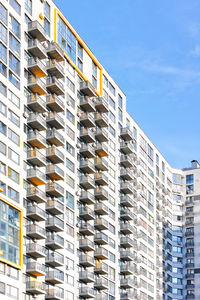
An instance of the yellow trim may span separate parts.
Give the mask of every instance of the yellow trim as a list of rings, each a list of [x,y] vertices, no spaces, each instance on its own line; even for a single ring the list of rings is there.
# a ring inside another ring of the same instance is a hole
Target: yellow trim
[[[103,94],[103,69],[101,65],[94,55],[85,43],[80,37],[69,22],[55,7],[54,14],[54,40],[57,44],[58,42],[57,29],[58,19],[58,15],[70,30],[72,32],[76,39],[86,52],[93,61],[96,64],[100,71],[100,91],[97,91],[95,88],[95,92],[98,96],[102,96]],[[85,75],[83,73],[69,57],[65,52],[65,57],[66,57],[77,72],[85,81],[89,81]]]
[[[0,192],[3,192],[3,188],[0,188]]]
[[[23,210],[12,203],[6,199],[1,196],[0,199],[2,201],[10,206],[14,208],[20,212],[20,264],[18,265],[5,259],[0,257],[0,261],[4,262],[5,263],[18,269],[22,270],[23,266]]]

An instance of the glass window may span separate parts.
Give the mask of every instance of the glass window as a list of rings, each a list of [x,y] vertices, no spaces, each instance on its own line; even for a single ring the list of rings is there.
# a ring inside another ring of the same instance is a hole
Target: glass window
[[[10,2],[9,0],[10,4],[19,15],[21,14],[21,7],[17,1],[15,0],[10,0]]]
[[[74,197],[71,193],[67,192],[66,193],[66,205],[71,208],[74,209]]]
[[[10,28],[15,35],[19,38],[20,38],[21,32],[20,24],[19,23],[14,17],[10,15]]]
[[[0,161],[0,172],[5,175],[6,175],[6,165]]]
[[[18,75],[20,75],[20,62],[10,51],[9,56],[9,67]]]
[[[2,142],[0,140],[0,153],[3,153],[1,154],[6,155],[6,151],[7,153],[6,149],[6,145]]]
[[[73,162],[68,159],[66,159],[66,167],[73,172],[74,172],[75,169],[74,164]]]
[[[75,86],[73,82],[67,77],[67,85],[72,92],[75,92]]]
[[[109,89],[114,96],[115,94],[115,89],[113,85],[109,82]]]
[[[20,55],[20,43],[10,32],[9,37],[9,45],[10,49],[18,55]]]
[[[19,145],[20,140],[19,135],[18,135],[10,129],[8,129],[8,138],[12,140],[15,144]]]
[[[83,57],[83,48],[78,42],[78,56],[82,61]]]
[[[73,124],[75,123],[75,118],[73,114],[68,110],[66,112],[66,116],[69,121]]]
[[[97,80],[93,75],[92,77],[92,84],[96,89],[97,87]]]
[[[4,95],[5,97],[7,94],[7,88],[1,81],[0,84],[0,93]]]
[[[109,126],[109,131],[114,137],[115,135],[115,130],[110,124]]]
[[[10,285],[7,285],[7,295],[12,298],[14,299],[18,299],[18,288],[15,287]]]
[[[20,125],[20,119],[15,113],[10,110],[8,110],[8,116],[11,121],[17,126],[19,127]]]
[[[20,159],[19,153],[18,155],[14,150],[13,150],[10,148],[8,148],[8,158],[12,160],[14,162],[19,165]]]
[[[8,187],[8,197],[13,200],[17,202],[19,202],[19,192],[18,192],[12,188],[10,187]]]
[[[0,122],[0,132],[5,135],[7,134],[7,127],[1,120]]]
[[[50,36],[50,23],[45,17],[44,19],[44,28],[47,35]]]
[[[115,122],[115,116],[114,115],[110,110],[109,114],[109,118],[110,118],[112,122]]]
[[[20,82],[18,78],[10,71],[9,72],[9,81],[19,89],[20,89]]]
[[[8,97],[9,101],[10,101],[19,108],[20,106],[20,101],[19,97],[16,96],[12,91],[8,90]]]
[[[77,65],[79,69],[83,72],[83,63],[80,59],[79,57],[77,60]]]
[[[192,174],[188,175],[186,175],[186,184],[192,184],[194,181],[194,175]]]
[[[118,117],[121,122],[123,121],[123,116],[122,111],[119,107],[118,110]]]
[[[120,94],[118,94],[118,105],[121,109],[123,105],[123,100]]]
[[[74,179],[67,174],[66,177],[66,182],[70,187],[74,188],[75,184],[75,183]]]
[[[4,115],[6,115],[6,107],[1,101],[0,103],[0,113]]]
[[[114,100],[110,97],[109,98],[109,103],[114,110],[115,108],[115,104]]]
[[[17,183],[19,183],[19,173],[18,173],[14,170],[9,167],[8,168],[8,178],[9,178],[16,182]]]
[[[32,0],[25,0],[25,8],[28,12],[31,16],[32,14]]]
[[[7,43],[7,30],[0,22],[0,38],[6,45]]]
[[[7,24],[7,11],[5,7],[0,3],[0,20],[6,24]]]
[[[0,283],[0,294],[4,294],[5,296],[5,283],[1,282]]]
[[[44,12],[45,18],[46,16],[49,20],[50,18],[50,6],[46,1],[44,4]]]
[[[74,107],[75,109],[75,101],[69,94],[67,98],[69,102],[73,109]]]
[[[7,77],[7,69],[5,65],[1,62],[0,63],[0,72],[3,76]]]
[[[67,142],[66,145],[66,149],[73,157],[75,154],[75,149],[71,144]]]
[[[0,41],[0,57],[6,64],[7,60],[7,49]]]
[[[66,134],[73,140],[75,140],[75,132],[68,126],[66,126]]]

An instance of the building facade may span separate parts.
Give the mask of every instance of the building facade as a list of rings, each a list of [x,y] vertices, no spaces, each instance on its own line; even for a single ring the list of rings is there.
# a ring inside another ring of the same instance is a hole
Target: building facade
[[[174,169],[166,160],[126,110],[126,96],[91,51],[52,0],[0,0],[0,185],[2,189],[0,200],[0,299],[39,300],[65,300],[86,299],[109,300],[158,300],[199,299],[198,281],[200,274],[200,264],[198,256],[198,240],[193,240],[199,233],[200,168],[197,162],[193,160],[191,168],[180,170]]]

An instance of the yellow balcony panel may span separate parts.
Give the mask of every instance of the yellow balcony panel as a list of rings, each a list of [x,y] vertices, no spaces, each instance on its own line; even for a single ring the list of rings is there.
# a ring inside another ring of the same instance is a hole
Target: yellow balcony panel
[[[46,184],[46,179],[45,174],[40,171],[36,166],[35,168],[31,168],[27,170],[27,179],[33,183],[33,184],[37,186]]]
[[[95,150],[97,154],[101,157],[103,157],[108,156],[109,152],[108,149],[108,145],[107,147],[106,143],[99,143],[99,141],[96,145],[96,149]]]
[[[45,95],[47,93],[46,90],[45,84],[42,82],[40,78],[33,75],[31,75],[28,80],[28,88],[34,93],[36,93],[40,95]]]
[[[41,263],[33,262],[28,262],[26,266],[26,269],[27,273],[28,273],[34,276],[45,276],[46,272],[45,271],[45,265],[39,264]]]
[[[32,57],[28,59],[28,70],[36,76],[40,78],[47,76],[47,72],[45,68],[45,65],[43,63],[39,58],[35,57]]]
[[[30,130],[28,133],[27,137],[27,141],[32,147],[36,147],[40,149],[46,148],[46,141],[45,137],[44,137],[40,134],[38,130]]]
[[[27,161],[34,165],[39,166],[39,167],[46,166],[46,157],[36,148],[32,149],[29,149],[27,152]]]

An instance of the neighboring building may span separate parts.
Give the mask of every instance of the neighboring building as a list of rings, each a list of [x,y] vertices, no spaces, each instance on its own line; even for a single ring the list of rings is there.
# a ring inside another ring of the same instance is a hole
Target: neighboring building
[[[39,300],[74,300],[78,299],[117,300],[156,300],[200,299],[198,284],[200,277],[199,245],[198,236],[200,229],[199,217],[200,213],[200,169],[197,162],[193,160],[191,168],[181,170],[173,169],[126,110],[126,96],[51,0],[8,0],[0,0],[0,185],[3,190],[0,199],[0,299]]]

